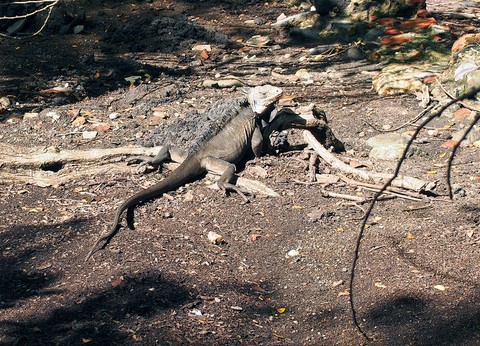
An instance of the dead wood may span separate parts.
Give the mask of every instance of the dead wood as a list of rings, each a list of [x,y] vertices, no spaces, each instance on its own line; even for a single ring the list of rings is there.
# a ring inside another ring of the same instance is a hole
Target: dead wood
[[[366,181],[377,183],[383,183],[393,176],[392,175],[383,173],[368,172],[357,169],[348,165],[337,158],[319,143],[311,132],[307,130],[304,130],[304,137],[306,141],[319,155],[319,156],[335,169],[362,179]],[[435,182],[427,182],[417,178],[406,176],[397,176],[393,181],[391,185],[393,186],[418,192],[432,190],[436,184]]]
[[[92,178],[96,176],[103,177],[107,174],[135,174],[135,166],[129,166],[124,163],[126,156],[154,156],[162,147],[147,147],[133,146],[103,149],[75,150],[61,150],[57,148],[47,148],[39,147],[29,148],[0,143],[0,184],[15,183],[31,184],[44,187],[60,185],[86,177]],[[239,177],[236,182],[238,186],[254,193],[277,197],[277,193],[259,181]],[[173,170],[179,164],[170,163],[163,165],[168,169]],[[172,155],[172,160],[177,163],[182,161],[183,157]],[[224,172],[213,172],[217,177]]]

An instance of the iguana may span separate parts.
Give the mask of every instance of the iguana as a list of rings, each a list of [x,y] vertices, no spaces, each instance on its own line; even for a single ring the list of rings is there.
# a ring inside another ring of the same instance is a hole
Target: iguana
[[[225,125],[221,131],[201,145],[196,151],[186,157],[179,167],[164,179],[156,184],[135,194],[122,203],[118,208],[110,231],[98,239],[86,257],[85,262],[93,255],[99,244],[104,243],[99,249],[105,246],[118,230],[123,212],[142,202],[146,202],[180,186],[213,169],[224,171],[216,183],[222,191],[232,190],[237,192],[243,198],[248,201],[243,192],[230,182],[236,170],[235,164],[241,159],[250,147],[256,156],[260,154],[263,140],[260,128],[262,118],[268,117],[276,102],[282,95],[282,89],[268,85],[251,88],[247,92],[246,102],[236,109],[236,114]],[[148,161],[149,164],[158,165],[170,157],[173,151],[179,151],[166,145],[154,158]],[[129,225],[131,229],[133,225]]]

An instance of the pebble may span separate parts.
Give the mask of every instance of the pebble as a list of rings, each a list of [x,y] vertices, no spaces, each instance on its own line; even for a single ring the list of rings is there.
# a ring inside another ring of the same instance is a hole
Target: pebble
[[[33,119],[38,117],[39,113],[35,112],[28,112],[24,114],[23,119],[26,120]]]
[[[292,249],[293,250],[289,250],[287,253],[287,256],[290,257],[295,257],[300,255],[299,251],[298,250]]]
[[[73,34],[78,35],[76,34],[81,34],[79,33],[83,32],[84,28],[84,25],[76,25],[73,29]]]
[[[213,244],[217,245],[222,243],[223,241],[223,237],[219,234],[215,232],[211,231],[210,231],[207,236],[210,242]]]
[[[54,120],[52,121],[58,121],[56,120],[60,119],[60,114],[56,113],[58,112],[52,111],[50,111],[46,113],[46,117],[50,117]]]
[[[0,105],[4,107],[5,108],[9,107],[11,104],[11,102],[9,98],[7,97],[0,97]]]
[[[397,133],[385,133],[369,138],[366,143],[372,147],[368,157],[379,159],[388,160],[396,160],[400,158],[403,152],[408,141],[408,139],[401,135]],[[407,155],[408,158],[418,151],[417,147],[413,146],[412,145]]]
[[[113,120],[117,119],[120,115],[118,112],[115,112],[111,113],[108,115],[109,119]]]
[[[97,131],[86,131],[82,132],[82,135],[83,139],[92,139],[96,137],[97,135]]]

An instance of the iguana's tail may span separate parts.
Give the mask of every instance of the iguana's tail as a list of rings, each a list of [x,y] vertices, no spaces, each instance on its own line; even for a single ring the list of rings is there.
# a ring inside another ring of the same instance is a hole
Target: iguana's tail
[[[98,250],[103,249],[117,232],[119,229],[121,218],[124,211],[142,202],[145,202],[155,198],[184,184],[202,174],[204,170],[201,166],[200,162],[194,155],[186,158],[182,164],[163,180],[152,186],[137,193],[129,198],[118,207],[112,226],[109,232],[99,238],[95,243],[86,257],[85,262]],[[102,246],[97,246],[103,242]]]

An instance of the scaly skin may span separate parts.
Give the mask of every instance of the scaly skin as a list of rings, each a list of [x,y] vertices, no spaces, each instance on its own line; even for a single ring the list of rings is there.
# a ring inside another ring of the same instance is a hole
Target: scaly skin
[[[262,142],[262,136],[257,124],[262,116],[266,114],[281,95],[281,89],[269,86],[252,88],[248,93],[247,98],[250,104],[238,111],[238,115],[231,120],[218,134],[207,141],[194,153],[186,158],[183,163],[162,181],[134,195],[125,201],[117,210],[112,227],[109,232],[99,238],[92,247],[85,260],[86,261],[96,252],[99,245],[103,243],[98,249],[103,248],[118,231],[123,212],[140,203],[153,199],[190,181],[203,174],[214,166],[220,166],[224,172],[216,184],[223,190],[233,190],[237,192],[245,199],[244,194],[234,185],[230,183],[236,170],[234,164],[241,160],[248,149],[252,148],[255,154],[261,152]]]

